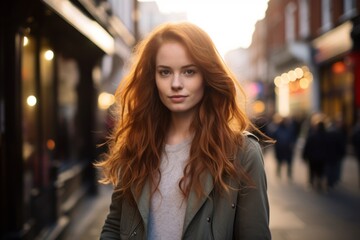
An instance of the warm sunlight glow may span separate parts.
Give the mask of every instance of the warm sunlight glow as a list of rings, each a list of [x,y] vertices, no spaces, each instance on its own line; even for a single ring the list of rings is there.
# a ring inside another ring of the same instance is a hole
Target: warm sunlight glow
[[[254,0],[250,1],[236,0],[180,0],[156,0],[161,11],[165,13],[178,12],[187,12],[188,20],[198,25],[208,32],[214,41],[221,55],[225,55],[229,51],[240,47],[247,48],[251,43],[252,35],[255,28],[255,23],[264,17],[268,0]]]

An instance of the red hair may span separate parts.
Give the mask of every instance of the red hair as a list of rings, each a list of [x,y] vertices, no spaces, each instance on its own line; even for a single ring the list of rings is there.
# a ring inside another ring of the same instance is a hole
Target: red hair
[[[101,183],[113,183],[122,194],[129,194],[133,187],[137,198],[140,194],[145,182],[149,180],[155,192],[161,177],[159,167],[162,153],[170,121],[170,111],[161,103],[155,82],[156,58],[157,51],[164,42],[173,41],[181,43],[188,51],[189,55],[202,73],[205,83],[204,97],[199,104],[191,126],[194,133],[194,137],[191,146],[189,160],[184,170],[184,175],[178,185],[186,198],[190,194],[190,189],[194,189],[198,195],[204,194],[201,183],[202,172],[209,171],[213,178],[215,187],[220,190],[228,191],[230,187],[225,180],[229,177],[246,181],[248,177],[243,170],[236,167],[233,161],[237,150],[242,144],[242,132],[253,126],[239,104],[239,97],[244,97],[243,91],[232,74],[225,65],[209,36],[200,28],[190,23],[170,23],[162,25],[155,30],[135,48],[135,59],[128,75],[122,80],[115,94],[120,117],[117,122],[108,142],[109,150],[102,161],[95,165],[103,170],[104,176]],[[246,99],[241,99],[244,103]]]

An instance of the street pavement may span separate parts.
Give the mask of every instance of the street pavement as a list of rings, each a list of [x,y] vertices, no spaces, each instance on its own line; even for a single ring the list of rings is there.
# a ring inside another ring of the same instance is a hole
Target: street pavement
[[[112,189],[111,185],[99,185],[99,190],[97,196],[89,196],[84,199],[79,205],[72,216],[71,221],[68,228],[66,229],[65,233],[61,235],[60,240],[98,240],[99,238],[102,226],[104,223],[110,204]]]
[[[316,191],[310,188],[307,184],[307,167],[304,161],[300,157],[301,142],[296,151],[293,166],[293,175],[292,179],[287,179],[285,165],[280,178],[276,174],[276,164],[272,147],[265,149],[264,153],[265,169],[267,174],[268,184],[268,191],[270,207],[270,227],[273,240],[356,240],[360,239],[360,188],[358,182],[358,168],[357,163],[353,156],[347,156],[343,163],[342,170],[342,180],[336,188],[330,191]],[[61,240],[98,240],[101,229],[109,207],[112,188],[109,186],[99,185],[99,195],[86,198],[82,204],[77,209],[65,234],[63,234]]]
[[[300,148],[296,151],[293,168],[293,176],[292,180],[287,179],[285,167],[280,178],[276,176],[276,168],[273,149],[269,149],[265,154],[265,164],[268,180],[268,191],[270,206],[270,225],[272,236],[274,240],[348,240],[356,240],[360,239],[360,188],[358,184],[358,167],[355,158],[351,156],[347,156],[343,163],[342,170],[342,180],[336,188],[330,191],[316,191],[308,186],[308,173],[306,164],[300,157]]]

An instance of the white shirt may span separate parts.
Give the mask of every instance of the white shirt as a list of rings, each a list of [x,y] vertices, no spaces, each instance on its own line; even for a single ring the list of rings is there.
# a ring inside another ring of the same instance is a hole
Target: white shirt
[[[149,220],[148,233],[149,239],[154,240],[170,240],[181,239],[183,227],[186,208],[186,203],[179,187],[179,182],[183,175],[183,171],[189,156],[189,153],[192,139],[188,139],[178,144],[165,146],[165,150],[162,157],[160,166],[161,178],[159,185],[159,190],[152,196],[151,203]]]

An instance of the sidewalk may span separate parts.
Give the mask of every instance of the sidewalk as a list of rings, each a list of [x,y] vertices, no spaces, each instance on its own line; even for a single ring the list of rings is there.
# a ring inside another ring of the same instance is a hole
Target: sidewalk
[[[61,240],[99,240],[100,233],[106,217],[110,204],[111,200],[112,186],[99,184],[99,191],[98,195],[94,196],[90,196],[83,200],[75,211],[71,220],[70,225],[61,238]]]
[[[309,240],[355,240],[359,239],[360,233],[360,197],[360,189],[358,183],[358,168],[356,159],[351,155],[346,156],[343,162],[341,181],[337,187],[330,192],[326,191],[317,191],[309,187],[308,182],[308,170],[307,165],[300,156],[301,148],[297,147],[293,165],[293,176],[291,180],[287,179],[286,172],[284,168],[280,179],[276,174],[276,162],[272,148],[270,148],[264,153],[265,167],[267,173],[268,183],[268,191],[270,207],[270,227],[272,234],[273,240],[300,240],[304,239]]]

